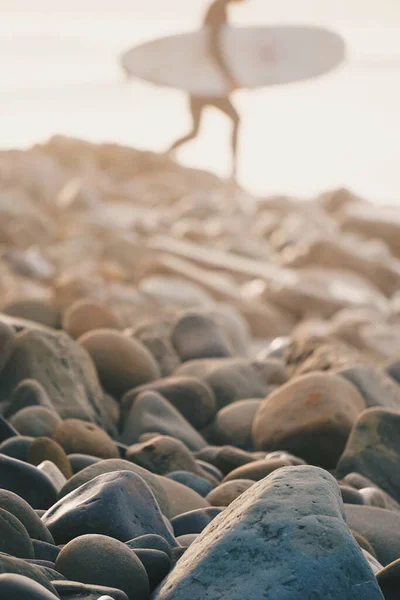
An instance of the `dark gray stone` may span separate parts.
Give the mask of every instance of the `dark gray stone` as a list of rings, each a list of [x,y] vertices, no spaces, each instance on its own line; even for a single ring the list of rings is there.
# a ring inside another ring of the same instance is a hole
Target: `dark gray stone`
[[[360,473],[370,479],[400,503],[400,413],[378,408],[363,411],[355,423],[337,467],[336,474],[339,479],[352,472]]]
[[[163,514],[169,517],[169,503],[167,495],[159,478],[145,469],[126,460],[120,459],[107,459],[95,463],[85,468],[72,477],[64,486],[59,493],[59,498],[62,498],[71,492],[100,475],[120,471],[131,471],[143,478],[152,491],[155,496]]]
[[[0,554],[0,574],[15,574],[24,576],[36,582],[51,592],[56,595],[56,591],[52,584],[48,573],[44,568],[30,564],[24,560],[1,553]]]
[[[207,479],[197,474],[182,470],[178,470],[169,473],[165,476],[171,479],[189,487],[195,491],[203,497],[205,497],[213,490],[215,486]]]
[[[39,509],[48,508],[56,501],[57,495],[57,491],[50,479],[44,472],[29,464],[2,454],[0,454],[0,487],[13,492],[28,502],[32,508]]]
[[[253,486],[219,515],[188,549],[154,595],[153,600],[204,600],[205,595],[214,600],[258,600],[261,596],[270,600],[294,599],[309,600],[312,595],[315,600],[382,600],[382,596],[373,574],[358,545],[345,524],[343,506],[338,485],[329,473],[316,467],[300,466],[281,469]]]
[[[348,526],[353,530],[359,533],[367,539],[373,547],[380,563],[385,566],[400,557],[400,514],[389,510],[369,506],[349,505],[345,505],[345,509]]]
[[[162,535],[172,545],[176,545],[176,541],[166,527],[156,499],[144,480],[138,474],[128,471],[119,471],[100,475],[63,498],[48,510],[42,518],[43,522],[49,529],[57,543],[65,543],[84,534],[100,534],[111,537],[124,542],[143,534],[152,533]]]
[[[342,369],[336,373],[346,379],[355,386],[365,400],[365,404],[367,408],[375,407],[382,407],[392,409],[400,408],[400,386],[390,377],[385,372],[370,366],[357,365],[346,369]]]
[[[54,594],[40,584],[25,576],[11,573],[8,573],[0,575],[0,596],[2,600],[57,600],[58,595]]]
[[[88,585],[74,581],[63,580],[59,581],[57,580],[52,582],[59,596],[63,600],[101,600],[99,599],[108,600],[109,597],[113,600],[128,600],[128,596],[121,590],[113,588],[88,584]]]
[[[199,509],[187,512],[176,517],[171,520],[174,531],[176,537],[190,534],[201,533],[223,510],[222,508],[216,507],[211,507],[209,508]]]

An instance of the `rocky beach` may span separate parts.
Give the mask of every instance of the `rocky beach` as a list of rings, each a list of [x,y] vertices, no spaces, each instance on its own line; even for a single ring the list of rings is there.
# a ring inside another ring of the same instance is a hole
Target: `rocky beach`
[[[110,143],[91,143],[70,137],[55,136],[26,150],[0,150],[0,600],[394,600],[400,598],[400,217],[397,209],[378,205],[343,188],[305,200],[287,196],[253,197],[236,185],[205,171],[182,167],[167,156]]]

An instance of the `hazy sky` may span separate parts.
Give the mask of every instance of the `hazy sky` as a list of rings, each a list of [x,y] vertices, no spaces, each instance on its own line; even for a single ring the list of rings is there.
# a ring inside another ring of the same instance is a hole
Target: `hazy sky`
[[[347,185],[372,198],[400,200],[400,0],[250,0],[232,11],[232,20],[238,24],[269,24],[279,22],[322,24],[343,33],[349,48],[349,63],[329,76],[302,84],[253,92],[241,91],[234,98],[243,118],[241,138],[240,180],[253,191],[294,192],[307,195],[333,185]],[[3,146],[26,145],[58,132],[99,140],[110,139],[140,147],[162,150],[188,127],[185,96],[178,91],[168,90],[137,82],[128,87],[122,83],[117,61],[119,52],[139,41],[196,27],[208,2],[201,0],[8,0],[0,0],[0,126]],[[200,137],[178,155],[184,163],[214,169],[223,175],[228,169],[227,138],[230,126],[216,111],[210,111],[203,125]]]

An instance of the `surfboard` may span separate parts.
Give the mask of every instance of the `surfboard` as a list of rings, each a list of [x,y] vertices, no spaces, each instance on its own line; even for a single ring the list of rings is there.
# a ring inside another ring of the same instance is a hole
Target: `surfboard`
[[[252,27],[238,27],[224,26],[221,32],[221,47],[234,77],[243,88],[254,88],[292,83],[320,76],[336,68],[344,61],[346,52],[345,42],[339,34],[323,28],[298,26]],[[158,85],[182,89],[194,95],[203,96],[224,96],[227,92],[226,81],[210,55],[208,47],[209,29],[205,27],[197,31],[174,35],[153,40],[130,49],[121,56],[121,65],[128,77],[135,77]]]

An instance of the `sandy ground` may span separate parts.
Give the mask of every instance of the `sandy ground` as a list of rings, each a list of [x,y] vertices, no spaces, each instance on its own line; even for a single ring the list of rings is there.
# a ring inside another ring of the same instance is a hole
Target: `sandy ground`
[[[345,67],[319,80],[280,88],[237,92],[235,100],[242,116],[240,182],[256,193],[279,192],[309,195],[331,186],[346,185],[376,201],[400,202],[400,2],[395,0],[252,0],[231,12],[236,24],[307,23],[332,27],[344,35],[349,47],[349,61]],[[98,140],[112,140],[161,151],[188,127],[184,94],[139,83],[123,84],[116,59],[119,53],[130,45],[153,37],[196,27],[206,3],[202,0],[112,0],[70,0],[65,4],[57,0],[0,0],[0,116],[1,146],[25,146],[57,132]],[[227,140],[229,124],[212,109],[204,122],[200,138],[182,151],[179,157],[185,164],[210,168],[223,175],[229,171]]]

